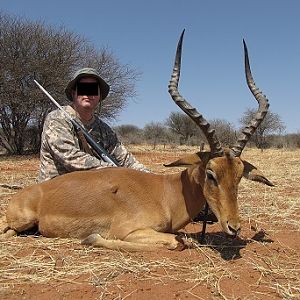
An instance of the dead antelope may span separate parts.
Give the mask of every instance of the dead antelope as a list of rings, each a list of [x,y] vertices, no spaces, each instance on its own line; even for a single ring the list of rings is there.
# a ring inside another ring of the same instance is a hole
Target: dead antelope
[[[147,173],[125,168],[107,168],[95,171],[85,171],[75,172],[60,176],[45,182],[28,187],[17,193],[9,203],[6,218],[7,222],[6,235],[27,230],[37,225],[41,234],[47,237],[67,237],[84,239],[82,243],[112,249],[137,250],[153,250],[163,246],[169,249],[182,249],[185,241],[175,233],[187,224],[202,210],[206,200],[220,223],[224,231],[230,235],[236,235],[240,230],[240,223],[237,200],[238,185],[242,177],[272,186],[271,182],[256,168],[246,161],[242,160],[240,156],[247,142],[267,113],[268,105],[267,99],[255,86],[250,70],[246,46],[244,42],[246,79],[249,87],[259,104],[258,110],[250,125],[245,128],[234,146],[230,149],[223,149],[209,123],[178,93],[183,33],[178,44],[173,72],[169,87],[169,93],[178,106],[195,121],[205,135],[210,147],[210,152],[200,152],[183,158],[169,165],[174,166],[187,165],[188,168],[177,174],[170,174],[164,175]]]

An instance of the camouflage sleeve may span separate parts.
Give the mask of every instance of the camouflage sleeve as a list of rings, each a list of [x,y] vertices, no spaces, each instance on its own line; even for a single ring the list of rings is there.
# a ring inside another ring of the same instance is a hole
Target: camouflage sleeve
[[[115,158],[120,166],[130,168],[147,172],[151,172],[147,168],[136,159],[125,147],[120,141],[118,137],[112,128],[104,122],[98,118],[94,124],[93,123],[94,127],[90,128],[90,134],[94,137],[95,141],[108,151],[109,154]]]
[[[122,167],[126,167],[142,171],[147,172],[152,172],[148,169],[133,156],[132,153],[129,152],[122,143],[118,143],[114,149],[112,153]]]
[[[65,119],[61,118],[50,117],[46,120],[45,129],[43,135],[43,142],[47,144],[48,149],[51,153],[54,159],[55,159],[68,171],[87,170],[87,169],[104,167],[111,166],[110,164],[82,151],[80,148],[78,139],[71,122]]]

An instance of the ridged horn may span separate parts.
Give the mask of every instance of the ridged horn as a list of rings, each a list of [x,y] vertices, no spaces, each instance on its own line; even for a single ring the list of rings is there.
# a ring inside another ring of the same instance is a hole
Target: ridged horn
[[[247,143],[258,127],[264,119],[268,111],[269,105],[268,100],[256,86],[252,76],[250,66],[247,47],[245,42],[243,39],[244,50],[245,68],[245,72],[247,84],[250,90],[254,96],[257,101],[259,105],[258,109],[250,123],[245,127],[243,129],[240,135],[237,140],[236,144],[231,148],[233,155],[237,157],[241,155],[242,152]]]
[[[206,138],[210,147],[211,151],[211,156],[213,157],[218,156],[222,156],[224,152],[219,141],[218,140],[216,135],[215,130],[210,128],[210,125],[206,119],[193,107],[182,97],[178,91],[178,86],[180,75],[182,46],[183,38],[185,30],[183,30],[178,43],[173,71],[170,82],[168,88],[169,93],[176,104],[196,123],[202,131]]]

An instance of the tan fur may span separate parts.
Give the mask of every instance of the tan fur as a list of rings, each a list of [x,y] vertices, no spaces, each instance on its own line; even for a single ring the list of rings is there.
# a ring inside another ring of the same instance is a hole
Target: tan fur
[[[38,224],[40,233],[47,237],[68,237],[84,239],[83,243],[115,249],[136,250],[153,250],[163,246],[169,249],[182,249],[185,241],[176,235],[177,231],[190,222],[202,209],[206,199],[219,220],[224,231],[235,236],[240,228],[237,200],[237,188],[244,171],[244,163],[241,159],[227,155],[206,161],[202,161],[199,154],[199,159],[192,158],[192,166],[177,174],[162,175],[147,173],[125,168],[107,168],[95,171],[83,171],[70,173],[26,188],[17,193],[9,203],[6,216],[8,226],[5,230],[12,236],[12,231],[19,232],[29,229]],[[192,155],[180,160],[176,165],[188,164]],[[207,171],[217,178],[217,184],[206,176]],[[254,180],[259,180],[257,173]]]

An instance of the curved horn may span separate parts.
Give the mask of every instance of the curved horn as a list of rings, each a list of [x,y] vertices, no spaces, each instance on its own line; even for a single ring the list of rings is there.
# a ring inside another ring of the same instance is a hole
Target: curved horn
[[[180,76],[181,61],[182,43],[185,30],[183,30],[178,43],[173,71],[170,82],[169,87],[168,85],[169,90],[168,90],[173,100],[200,128],[204,134],[209,144],[211,151],[211,156],[222,156],[224,153],[220,143],[216,137],[215,130],[210,128],[210,125],[203,116],[182,97],[178,91],[178,84]]]
[[[245,41],[243,40],[244,49],[245,65],[245,71],[247,83],[250,90],[254,96],[257,101],[259,105],[258,109],[250,123],[244,128],[236,143],[231,149],[233,152],[234,156],[240,156],[245,146],[265,117],[267,113],[269,105],[268,100],[256,86],[253,79],[250,68],[248,53],[247,47]]]

